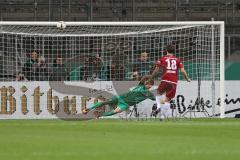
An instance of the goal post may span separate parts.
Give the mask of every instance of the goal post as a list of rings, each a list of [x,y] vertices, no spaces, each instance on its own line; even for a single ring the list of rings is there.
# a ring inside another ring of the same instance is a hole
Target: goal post
[[[225,41],[224,43],[225,37],[225,32],[224,23],[221,23],[220,28],[220,100],[221,98],[220,107],[220,117],[223,118],[225,117],[225,52],[224,54],[225,48]]]
[[[204,107],[208,109],[207,111],[209,115],[214,117],[218,116],[225,118],[225,79],[224,28],[224,21],[218,21],[150,22],[48,22],[0,21],[0,83],[1,87],[18,86],[22,89],[22,83],[16,82],[19,77],[23,75],[29,86],[34,87],[33,81],[38,86],[37,84],[56,81],[68,83],[81,84],[85,87],[86,96],[91,96],[89,91],[101,90],[105,93],[109,92],[112,95],[120,93],[125,89],[121,82],[128,83],[132,83],[129,81],[137,81],[143,76],[151,73],[157,59],[162,56],[166,45],[171,44],[176,45],[176,56],[182,60],[185,68],[193,82],[187,84],[184,80],[183,76],[179,75],[178,96],[175,100],[181,106],[181,101],[185,104],[178,111],[191,111],[201,112]],[[16,89],[15,93],[20,95],[25,92]],[[98,86],[94,89],[93,81],[96,81]],[[113,85],[113,89],[106,87],[109,84]],[[160,77],[157,78],[159,83]]]

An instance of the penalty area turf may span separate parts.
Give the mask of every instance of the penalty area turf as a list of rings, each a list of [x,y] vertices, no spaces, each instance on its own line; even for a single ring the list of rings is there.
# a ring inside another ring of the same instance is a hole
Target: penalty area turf
[[[181,119],[177,121],[170,120],[161,122],[157,120],[151,121],[129,121],[114,119],[106,119],[83,121],[46,120],[0,120],[0,160],[58,160],[85,160],[89,159],[94,160],[113,160],[117,159],[124,160],[151,160],[155,159],[202,160],[225,160],[238,159],[240,156],[240,121],[237,119],[224,119],[197,119],[187,120]]]

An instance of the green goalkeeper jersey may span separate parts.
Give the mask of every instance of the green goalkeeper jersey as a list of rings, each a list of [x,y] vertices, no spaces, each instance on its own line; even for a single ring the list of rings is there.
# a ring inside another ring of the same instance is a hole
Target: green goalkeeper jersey
[[[147,99],[155,100],[155,98],[153,94],[147,89],[145,87],[143,84],[140,84],[132,90],[126,93],[122,94],[119,96],[124,102],[130,106],[134,105],[143,101]]]

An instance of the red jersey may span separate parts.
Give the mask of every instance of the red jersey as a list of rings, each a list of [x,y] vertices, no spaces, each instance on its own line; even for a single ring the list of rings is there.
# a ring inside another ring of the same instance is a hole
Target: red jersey
[[[162,78],[161,76],[162,81],[164,81],[172,83],[177,84],[178,78],[178,70],[179,68],[183,68],[183,66],[180,59],[176,57],[173,55],[167,55],[162,57],[157,61],[156,65],[159,67],[162,67]]]

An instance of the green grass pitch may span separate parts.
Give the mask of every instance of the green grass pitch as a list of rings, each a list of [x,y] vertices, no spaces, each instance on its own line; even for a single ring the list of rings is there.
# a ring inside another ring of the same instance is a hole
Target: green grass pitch
[[[239,159],[240,155],[240,121],[237,119],[205,119],[183,120],[174,121],[172,120],[162,122],[156,121],[129,121],[119,120],[99,119],[101,120],[79,121],[47,120],[0,120],[0,160],[91,160],[113,160],[117,159],[124,160],[146,160],[159,159],[170,160],[174,159],[183,160],[224,160]]]

